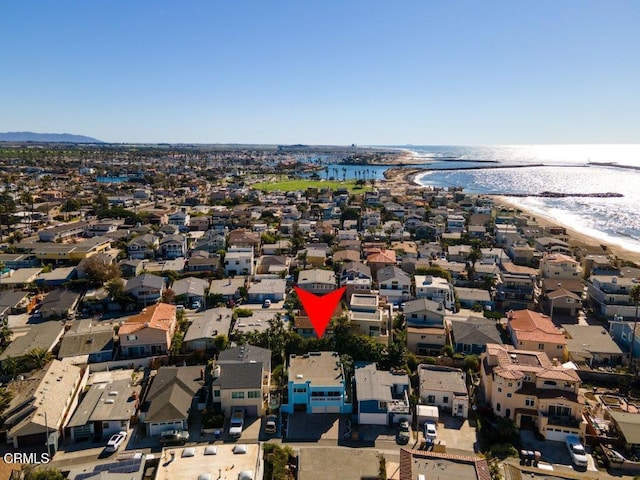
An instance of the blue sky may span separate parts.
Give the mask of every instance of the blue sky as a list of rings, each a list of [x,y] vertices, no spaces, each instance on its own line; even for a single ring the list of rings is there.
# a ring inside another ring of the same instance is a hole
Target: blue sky
[[[0,131],[71,132],[114,142],[285,143],[330,144],[455,144],[640,143],[640,28],[640,2],[634,1],[476,1],[279,0],[269,1],[170,1],[4,0],[0,6]]]

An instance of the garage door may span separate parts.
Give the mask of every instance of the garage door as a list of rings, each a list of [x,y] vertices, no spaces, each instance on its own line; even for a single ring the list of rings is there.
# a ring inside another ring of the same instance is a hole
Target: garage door
[[[175,429],[182,430],[183,426],[182,422],[178,421],[179,422],[170,422],[155,424],[148,424],[149,435],[153,436],[154,435],[158,435],[163,432],[169,430]]]
[[[327,413],[326,407],[324,406],[315,406],[311,408],[311,413]]]
[[[567,435],[571,434],[572,432],[568,430],[563,430],[559,428],[558,429],[552,428],[547,427],[545,436],[546,440],[556,441],[561,442],[565,441]]]
[[[359,424],[385,425],[387,425],[387,414],[383,413],[359,413],[358,420]]]
[[[245,410],[246,416],[253,417],[257,417],[258,415],[258,407],[255,405],[244,406]]]

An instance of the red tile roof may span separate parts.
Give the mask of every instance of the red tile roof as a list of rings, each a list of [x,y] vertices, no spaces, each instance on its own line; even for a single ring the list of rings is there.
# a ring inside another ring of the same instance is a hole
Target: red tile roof
[[[519,341],[535,341],[539,342],[566,345],[567,341],[561,331],[556,327],[548,316],[529,310],[520,310],[518,311],[512,311],[508,312],[509,328],[515,332],[516,336]]]
[[[168,331],[171,329],[176,320],[176,306],[163,303],[158,303],[146,308],[139,314],[128,318],[120,327],[118,331],[118,335],[126,334],[130,334],[146,328],[151,328]]]

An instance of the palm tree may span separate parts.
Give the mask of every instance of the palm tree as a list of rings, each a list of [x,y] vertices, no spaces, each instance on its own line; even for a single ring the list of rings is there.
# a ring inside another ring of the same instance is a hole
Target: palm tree
[[[640,304],[640,285],[634,285],[630,290],[629,297],[631,301],[635,304],[635,315],[633,327],[631,334],[630,353],[630,368],[633,369],[633,365],[634,355],[633,350],[635,337],[635,333],[638,321],[638,312]]]
[[[36,347],[28,352],[26,355],[29,361],[35,369],[40,369],[44,367],[49,361],[53,359],[52,353],[42,348]]]

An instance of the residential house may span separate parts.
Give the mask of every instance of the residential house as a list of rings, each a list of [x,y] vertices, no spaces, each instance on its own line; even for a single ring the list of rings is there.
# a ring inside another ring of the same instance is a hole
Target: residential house
[[[386,298],[386,301],[397,305],[411,298],[411,278],[403,271],[394,265],[391,265],[377,270],[377,279],[379,295]]]
[[[206,293],[209,283],[207,280],[195,277],[186,277],[174,282],[171,288],[175,295],[176,302],[180,303],[184,302],[184,305],[191,306],[194,302],[198,302],[203,306],[205,305]]]
[[[559,253],[564,254],[568,256],[572,255],[571,249],[567,243],[557,238],[549,237],[537,237],[535,240],[535,249],[541,252],[555,253]]]
[[[227,279],[212,280],[209,287],[209,295],[221,295],[225,302],[234,301],[241,297],[240,289],[245,286],[245,280],[242,278],[225,278]]]
[[[186,256],[187,250],[186,237],[181,234],[175,234],[171,235],[167,235],[162,238],[159,243],[159,249],[163,258],[168,259],[174,259]]]
[[[347,401],[346,389],[347,389],[343,368],[337,352],[312,352],[302,355],[290,355],[289,362],[287,390],[285,398],[280,411],[291,414],[297,411],[303,411],[307,413],[331,413],[348,414],[352,412],[352,404]]]
[[[121,270],[123,279],[129,279],[142,274],[147,262],[146,260],[138,259],[128,260],[130,259],[124,259],[117,263]]]
[[[305,254],[304,263],[313,267],[319,268],[323,267],[326,261],[327,255],[327,246],[325,245],[315,244],[317,245],[311,245],[305,249]]]
[[[253,247],[231,247],[226,253],[224,261],[225,276],[234,276],[238,275],[251,276],[254,272],[254,251]]]
[[[30,244],[30,249],[38,259],[48,263],[63,264],[61,263],[77,264],[82,260],[100,252],[110,249],[112,240],[107,237],[100,237],[100,236],[72,243],[36,243]]]
[[[125,288],[125,292],[131,295],[140,303],[150,304],[159,301],[165,289],[165,282],[163,278],[157,275],[155,275],[146,273],[127,280]]]
[[[251,248],[254,252],[258,251],[260,244],[260,238],[259,234],[250,231],[242,228],[229,231],[229,238],[227,244],[233,247],[244,248]]]
[[[545,253],[540,262],[540,270],[543,278],[559,279],[561,280],[578,279],[582,278],[582,267],[580,263],[572,257],[561,253]]]
[[[95,323],[90,319],[83,319],[74,321],[70,329],[64,334],[57,357],[62,360],[66,358],[71,359],[71,363],[78,364],[97,363],[113,360],[115,340],[114,325],[108,322],[104,325],[99,322]]]
[[[224,335],[228,336],[231,328],[233,311],[229,308],[222,307],[205,310],[189,317],[190,324],[187,331],[184,336],[182,350],[187,352],[191,352],[199,350],[204,351],[211,351],[216,349],[215,340],[217,336]]]
[[[420,403],[422,404],[438,406],[439,410],[447,412],[459,417],[467,418],[469,406],[469,398],[466,383],[466,374],[460,369],[450,367],[422,364],[418,368]]]
[[[0,365],[4,365],[7,360],[11,359],[19,361],[27,357],[30,352],[36,349],[52,352],[62,337],[65,331],[63,322],[53,321],[48,321],[29,325],[25,328],[21,328],[13,333],[11,342],[0,354]]]
[[[303,270],[299,272],[298,277],[297,286],[316,295],[321,295],[336,289],[337,284],[334,272],[331,270],[309,269],[311,270]]]
[[[454,347],[456,353],[471,354],[479,355],[486,351],[486,345],[490,343],[503,345],[500,332],[502,325],[494,320],[481,317],[470,316],[465,320],[450,320],[451,327],[450,331],[451,337],[451,342]]]
[[[251,284],[248,290],[248,302],[253,303],[262,303],[267,299],[273,302],[279,302],[284,300],[286,293],[286,280],[278,278],[276,279],[264,279],[258,282],[255,282]]]
[[[611,434],[614,438],[618,438],[621,444],[626,448],[630,450],[637,450],[640,446],[640,414],[611,409],[608,413],[610,417],[610,428]]]
[[[623,352],[604,328],[598,325],[571,325],[567,324],[562,326],[567,336],[567,347],[569,359],[575,363],[587,363],[590,367],[622,365],[627,359],[628,350]]]
[[[218,403],[226,416],[230,416],[233,408],[243,408],[248,416],[260,416],[264,415],[270,389],[271,363],[272,351],[247,344],[220,352],[213,374],[212,393],[213,403]]]
[[[55,268],[48,272],[43,272],[39,274],[35,281],[38,286],[45,289],[50,288],[60,287],[68,282],[77,278],[77,268],[72,266],[73,267],[63,267]]]
[[[127,252],[130,259],[151,259],[155,258],[155,255],[159,248],[159,244],[160,238],[154,235],[149,234],[145,234],[134,238],[127,244]]]
[[[372,294],[353,294],[350,299],[350,305],[348,313],[348,317],[351,327],[354,332],[374,338],[384,345],[389,345],[391,328],[391,318],[388,309],[384,309],[379,306],[379,299],[378,295]]]
[[[7,318],[8,315],[20,313],[25,311],[30,302],[30,297],[29,292],[26,292],[18,290],[8,290],[4,291],[0,291],[0,319]]]
[[[444,305],[446,309],[453,310],[455,307],[455,297],[453,285],[450,284],[446,278],[436,277],[429,275],[414,275],[415,285],[415,297],[418,299],[425,298]]]
[[[346,287],[345,294],[345,298],[349,299],[353,293],[370,293],[372,285],[372,280],[371,271],[369,267],[359,262],[350,262],[343,266],[340,276],[340,287]]]
[[[168,224],[173,225],[178,227],[179,231],[184,232],[189,230],[191,218],[190,214],[183,211],[178,211],[168,216]]]
[[[484,310],[492,310],[494,307],[494,302],[492,301],[490,292],[487,290],[472,288],[456,287],[455,289],[461,308],[473,308],[479,304]]]
[[[380,425],[392,425],[404,419],[411,421],[412,417],[409,400],[410,384],[408,375],[403,371],[384,371],[378,370],[374,362],[361,367],[356,367],[354,377],[355,389],[358,408],[358,424],[363,425],[371,424]]]
[[[563,366],[558,362],[551,361],[544,351],[534,351],[515,349],[505,346],[489,344],[481,362],[481,384],[486,402],[496,415],[512,419],[519,428],[535,428],[547,440],[564,441],[567,435],[572,434],[584,437],[586,426],[583,414],[585,400],[579,393],[581,381],[575,370]]]
[[[3,413],[4,421],[0,430],[4,431],[6,443],[11,444],[14,448],[23,450],[30,446],[38,446],[49,445],[53,446],[53,452],[57,451],[60,436],[67,420],[68,413],[76,406],[79,392],[86,380],[81,369],[73,365],[53,359],[44,369],[37,371],[31,376],[25,379],[21,377],[11,382],[6,388],[14,395],[8,406]]]
[[[444,324],[445,310],[443,305],[426,299],[420,299],[407,302],[403,311],[407,325],[407,346],[409,350],[419,355],[439,355],[444,347],[447,343],[447,337]]]
[[[199,251],[202,255],[195,251],[192,256],[188,259],[186,263],[187,271],[192,272],[217,272],[220,268],[220,257],[216,255],[212,256],[204,251]]]
[[[582,308],[581,298],[574,293],[562,289],[558,289],[546,295],[546,306],[549,312],[550,317],[561,315],[565,315],[573,317],[576,317]]]
[[[396,266],[396,255],[395,251],[391,250],[386,250],[376,249],[368,254],[366,260],[368,265],[371,269],[372,275],[377,276],[378,271],[386,267]]]
[[[83,236],[85,229],[90,226],[90,222],[86,221],[77,221],[79,222],[74,222],[44,229],[38,232],[39,242],[55,242]]]
[[[529,271],[526,267],[517,266],[509,262],[502,262],[503,267],[508,265],[508,271],[502,270],[499,275],[498,280],[496,299],[497,308],[501,311],[512,309],[532,309],[535,305],[535,294],[536,276]]]
[[[565,337],[561,331],[554,325],[550,317],[530,310],[520,310],[518,311],[508,311],[507,316],[508,321],[507,329],[513,345],[520,350],[539,351],[543,351],[549,358],[563,360],[566,356],[566,348],[567,342]]]
[[[167,430],[189,430],[189,419],[195,405],[198,410],[204,409],[204,402],[200,393],[203,386],[203,368],[199,366],[185,366],[181,367],[167,366],[158,369],[142,405],[139,419],[145,424],[146,434],[150,436],[158,435]]]
[[[465,263],[472,251],[471,245],[450,245],[447,249],[447,257],[449,261]]]
[[[258,262],[256,268],[256,272],[255,279],[266,278],[281,278],[288,274],[291,263],[291,257],[276,255],[264,255],[258,258]]]
[[[194,251],[204,251],[210,254],[214,254],[226,248],[226,237],[224,229],[222,231],[211,229],[206,232],[195,244],[193,248]]]
[[[631,319],[635,318],[635,312],[636,308],[630,297],[630,292],[633,287],[640,284],[636,276],[602,275],[592,275],[589,280],[587,291],[587,296],[593,303],[595,308],[603,315],[610,319],[616,316]]]
[[[97,372],[92,375],[87,383],[88,388],[66,427],[69,437],[75,441],[100,438],[107,438],[121,431],[128,431],[131,426],[131,421],[135,416],[139,407],[141,386],[137,384],[132,384],[131,380],[134,370],[115,370],[117,371]]]
[[[163,303],[158,303],[146,308],[139,314],[130,317],[121,324],[118,331],[121,352],[124,357],[137,357],[144,356],[165,355],[169,352],[177,324],[176,317],[176,306]]]
[[[399,480],[420,480],[433,478],[434,470],[438,468],[438,472],[447,472],[447,477],[451,479],[480,480],[489,480],[492,478],[487,460],[476,456],[469,456],[455,455],[422,450],[412,450],[401,447],[400,453]],[[444,480],[445,476],[440,477]]]

